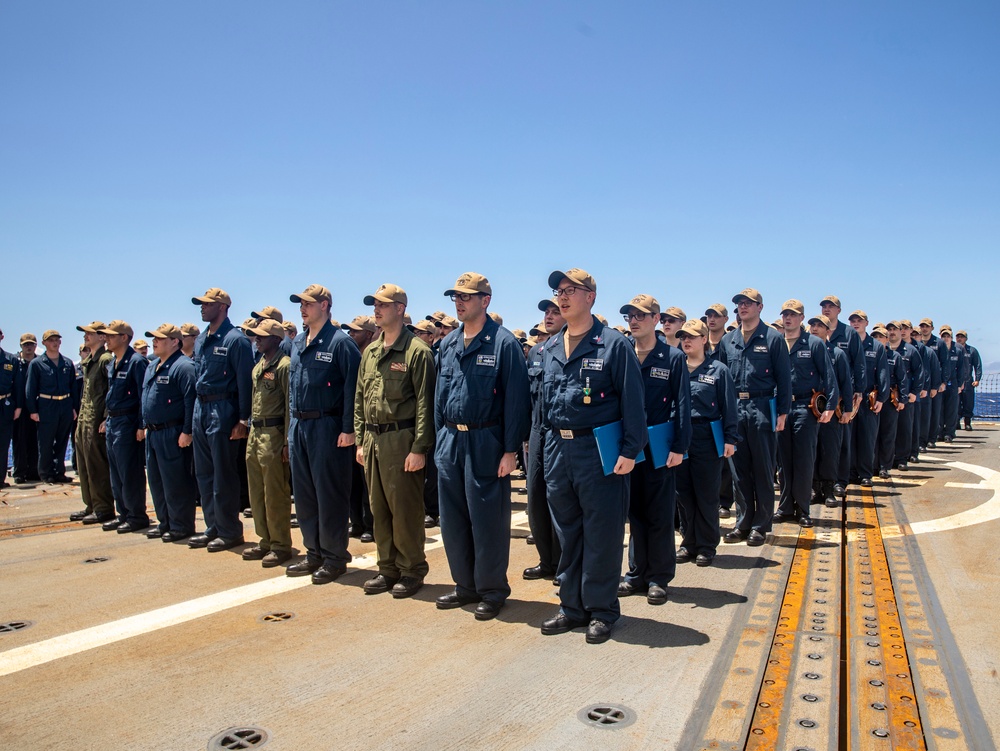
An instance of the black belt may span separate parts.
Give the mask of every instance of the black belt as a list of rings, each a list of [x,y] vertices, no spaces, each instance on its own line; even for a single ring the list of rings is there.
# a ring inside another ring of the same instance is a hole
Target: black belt
[[[500,420],[495,420],[477,424],[461,424],[450,422],[446,422],[446,425],[461,432],[466,432],[470,430],[476,430],[496,426],[500,424]]]
[[[692,417],[691,420],[692,425],[709,424],[715,421],[708,418],[700,417]]]
[[[794,394],[792,396],[792,402],[804,400],[808,402],[812,399],[813,392],[804,392],[806,393]]]
[[[342,415],[342,412],[333,410],[327,410],[323,411],[319,410],[313,410],[311,411],[292,411],[291,415],[295,418],[301,420],[306,420],[317,419],[326,416],[338,417]]]
[[[745,400],[766,397],[774,397],[774,390],[759,390],[761,391],[738,392],[738,398],[741,400]]]
[[[283,427],[285,422],[284,417],[278,417],[252,418],[251,419],[248,424],[252,427],[270,428],[268,427]]]
[[[145,429],[153,432],[183,425],[184,423],[184,419],[174,419],[161,424],[154,424],[152,423],[146,424]]]
[[[230,393],[217,393],[219,394],[197,395],[197,399],[202,402],[211,402],[228,399],[236,396],[236,394]]]
[[[114,410],[108,410],[107,413],[108,417],[121,417],[135,415],[139,415],[139,408],[135,408]]]
[[[416,423],[415,419],[411,419],[385,424],[378,424],[366,423],[366,429],[371,432],[377,435],[411,428],[415,428]]]

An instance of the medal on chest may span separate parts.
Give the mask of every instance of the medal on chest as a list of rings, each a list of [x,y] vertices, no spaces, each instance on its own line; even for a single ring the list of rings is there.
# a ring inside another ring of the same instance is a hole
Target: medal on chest
[[[586,376],[586,385],[583,389],[583,393],[584,395],[583,399],[583,403],[589,405],[591,402],[591,397],[590,378]]]

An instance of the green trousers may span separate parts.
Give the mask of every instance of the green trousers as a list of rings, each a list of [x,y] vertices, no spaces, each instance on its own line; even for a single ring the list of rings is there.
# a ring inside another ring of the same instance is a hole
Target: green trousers
[[[99,426],[78,422],[75,435],[77,470],[81,488],[81,495],[87,512],[101,516],[115,514],[115,509],[110,480],[110,471],[105,436],[99,432]]]
[[[247,445],[246,460],[250,501],[256,533],[260,538],[259,546],[263,549],[279,552],[291,552],[292,543],[290,526],[291,500],[289,485],[289,464],[282,461],[282,450],[285,444],[284,428],[278,427],[265,428],[254,426],[250,431]]]
[[[363,449],[365,472],[374,523],[373,529],[377,550],[379,572],[392,580],[406,575],[421,579],[426,576],[428,569],[424,548],[425,535],[423,502],[425,469],[415,472],[404,472],[404,462],[413,442],[414,432],[411,428],[378,435],[366,431]]]

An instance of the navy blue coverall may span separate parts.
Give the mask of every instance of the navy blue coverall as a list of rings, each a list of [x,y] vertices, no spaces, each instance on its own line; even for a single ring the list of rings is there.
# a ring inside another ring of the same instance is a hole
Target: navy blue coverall
[[[543,452],[545,430],[542,415],[543,404],[542,396],[544,365],[543,358],[548,341],[532,346],[527,358],[527,363],[532,410],[526,473],[527,501],[527,511],[530,531],[534,539],[539,559],[539,566],[546,575],[554,575],[558,567],[561,550],[548,502],[545,482]]]
[[[828,499],[833,496],[833,485],[839,481],[840,460],[843,455],[842,446],[846,437],[845,425],[839,422],[839,418],[835,415],[830,421],[819,426],[816,479],[821,492]],[[845,411],[851,410],[853,395],[853,383],[848,356],[844,350],[828,341],[827,348],[832,358],[833,368],[841,408]]]
[[[196,400],[196,370],[193,362],[178,350],[163,363],[158,357],[150,363],[145,373],[142,396],[142,418],[146,433],[145,444],[148,481],[160,532],[170,532],[179,538],[194,535],[196,498],[195,483],[178,440],[181,433],[193,435],[193,416]]]
[[[251,412],[251,375],[253,366],[250,342],[230,321],[227,317],[213,334],[207,328],[195,340],[193,360],[196,368],[196,401],[193,418],[195,470],[206,527],[204,534],[211,539],[220,537],[230,541],[243,538],[243,527],[240,517],[241,504],[240,441],[230,440],[232,429],[241,420],[248,420]]]
[[[963,346],[953,341],[950,348],[945,345],[942,340],[942,345],[947,361],[947,366],[945,370],[945,380],[947,385],[942,410],[943,437],[949,441],[954,439],[959,418],[959,403],[960,399],[959,388],[964,386],[966,379],[968,362]]]
[[[912,434],[914,427],[914,420],[917,413],[907,398],[904,409],[898,416],[896,435],[894,466],[905,465],[911,454]],[[906,387],[907,395],[915,393],[919,399],[919,389],[923,379],[923,364],[919,351],[910,343],[901,341],[896,350],[903,361],[906,374]]]
[[[880,415],[873,412],[870,405],[869,394],[874,390],[877,402],[884,403],[889,397],[889,382],[888,363],[885,347],[872,336],[866,335],[862,341],[863,353],[865,359],[867,387],[863,395],[858,414],[849,426],[852,432],[852,479],[871,481],[875,471],[875,455]]]
[[[630,495],[628,515],[630,527],[629,548],[629,568],[623,580],[639,590],[646,590],[651,584],[666,588],[676,574],[676,552],[674,541],[676,506],[676,467],[654,467],[650,457],[634,467],[630,479]],[[669,451],[683,455],[688,453],[692,433],[689,377],[684,353],[658,338],[654,347],[639,365],[644,389],[646,422],[648,427],[673,422],[674,437]]]
[[[544,354],[543,413],[546,429],[544,452],[545,474],[548,496],[562,549],[558,573],[560,580],[560,612],[575,622],[586,622],[595,618],[611,625],[621,617],[618,590],[622,563],[621,550],[629,502],[629,475],[604,475],[593,428],[621,420],[623,437],[619,456],[635,460],[647,441],[643,383],[638,360],[631,344],[623,335],[592,317],[592,329],[567,358],[565,352],[566,327],[548,341]]]
[[[121,359],[114,358],[108,365],[108,391],[106,397],[106,410],[105,429],[112,493],[115,498],[119,521],[128,523],[133,529],[140,529],[150,525],[146,507],[146,481],[143,457],[143,447],[137,439],[137,431],[142,428],[141,405],[142,391],[148,360],[128,345]]]
[[[981,382],[983,369],[982,360],[978,350],[967,342],[965,346],[967,357],[966,369],[968,374],[964,390],[960,396],[960,416],[964,421],[967,428],[971,428],[971,421],[974,415],[975,401],[975,387],[972,382]]]
[[[930,409],[930,401],[928,397],[921,397],[921,392],[929,392],[931,375],[928,365],[928,354],[922,341],[918,339],[916,343],[910,342],[916,351],[921,363],[921,374],[919,382],[915,386],[913,392],[916,396],[916,400],[908,408],[913,410],[912,417],[910,451],[910,459],[916,462],[919,458],[922,428],[924,421],[924,413]]]
[[[932,438],[932,426],[936,409],[940,415],[940,403],[938,395],[931,397],[929,393],[933,388],[936,392],[941,383],[941,370],[940,361],[936,348],[931,347],[924,343],[921,349],[925,373],[929,376],[927,380],[928,396],[922,403],[921,414],[920,449],[925,451]]]
[[[943,437],[942,424],[943,409],[947,387],[942,392],[941,387],[943,383],[946,387],[948,373],[947,356],[943,341],[932,333],[925,344],[936,356],[940,370],[939,378],[930,385],[937,390],[937,394],[933,397],[931,407],[931,415],[927,439],[927,444],[935,444]]]
[[[293,342],[289,379],[290,419],[288,442],[296,512],[309,562],[337,569],[345,569],[352,558],[348,551],[350,502],[356,446],[337,447],[340,433],[353,434],[354,401],[361,354],[355,342],[343,331],[328,321],[307,345],[308,330],[300,333]]]
[[[7,458],[13,434],[15,410],[21,407],[22,375],[18,356],[0,349],[0,457],[2,457],[4,471],[0,477],[0,487],[5,483],[7,475]]]
[[[809,405],[814,392],[825,394],[831,409],[836,406],[840,397],[830,353],[822,339],[812,335],[803,328],[790,350],[792,402],[784,430],[778,434],[777,441],[783,477],[777,512],[787,517],[797,514],[809,516],[816,457],[819,424]]]
[[[861,339],[855,330],[844,321],[839,321],[830,334],[828,342],[843,351],[847,357],[852,385],[852,393],[866,394],[869,389],[866,373],[865,359]],[[850,479],[852,460],[851,456],[852,442],[849,438],[851,426],[849,422],[842,432],[840,457],[837,467],[836,482],[846,488]],[[842,405],[843,412],[851,411],[853,403],[845,401]]]
[[[740,443],[734,457],[736,478],[743,500],[737,499],[738,516],[735,529],[748,533],[753,528],[765,535],[771,531],[774,506],[774,484],[776,453],[776,435],[772,428],[770,399],[776,399],[776,417],[789,414],[791,404],[791,369],[788,351],[782,335],[762,320],[747,342],[741,327],[729,333],[720,342],[720,361],[729,367],[737,393]]]
[[[890,401],[885,403],[880,414],[880,420],[878,442],[878,465],[880,472],[886,472],[894,468],[896,437],[899,419],[899,411]],[[898,401],[903,404],[908,397],[908,377],[907,366],[900,352],[888,346],[886,350],[889,367],[890,389],[896,388]]]
[[[74,411],[78,409],[81,395],[75,368],[71,360],[60,354],[56,363],[43,352],[29,363],[25,385],[25,409],[29,415],[37,413],[38,474],[41,480],[49,483],[65,479],[65,456],[74,417]]]
[[[456,593],[462,598],[476,598],[502,605],[511,593],[506,574],[509,561],[511,513],[511,477],[498,478],[498,469],[504,453],[518,453],[530,430],[530,399],[527,369],[522,347],[513,334],[487,317],[482,330],[465,346],[464,324],[442,340],[438,355],[439,367],[435,392],[436,462],[438,471],[440,524],[444,545]]]
[[[724,442],[735,446],[739,440],[737,421],[737,401],[735,388],[728,368],[720,362],[707,359],[694,370],[689,372],[689,383],[691,407],[692,436],[687,457],[677,469],[677,501],[681,522],[682,539],[681,545],[692,555],[714,556],[720,538],[719,509],[720,481],[725,460],[719,455],[710,423],[722,420]]]

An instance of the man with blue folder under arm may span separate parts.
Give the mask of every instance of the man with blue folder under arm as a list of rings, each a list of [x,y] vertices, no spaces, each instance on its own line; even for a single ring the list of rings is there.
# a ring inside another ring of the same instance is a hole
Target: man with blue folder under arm
[[[656,336],[656,326],[661,317],[659,301],[649,295],[639,294],[620,309],[632,334],[643,380],[646,418],[651,445],[648,460],[637,465],[630,479],[630,500],[628,513],[630,525],[629,552],[629,568],[618,590],[619,597],[645,593],[649,605],[661,605],[667,602],[667,585],[675,577],[677,563],[690,559],[690,554],[679,561],[674,543],[676,496],[676,475],[674,468],[680,465],[687,451],[691,436],[691,419],[689,379],[683,352]],[[654,460],[654,426],[666,425],[672,436],[665,465]]]
[[[542,623],[541,632],[546,635],[560,634],[586,625],[588,644],[608,641],[613,625],[620,617],[618,589],[622,560],[621,549],[629,499],[629,475],[647,439],[642,379],[638,360],[630,344],[622,334],[600,322],[591,312],[596,298],[596,280],[581,268],[550,273],[549,282],[567,326],[551,337],[545,350],[542,397],[545,425],[544,467],[548,497],[562,550],[558,574],[560,578],[560,613]],[[612,474],[605,475],[593,429],[620,421],[622,441]]]

